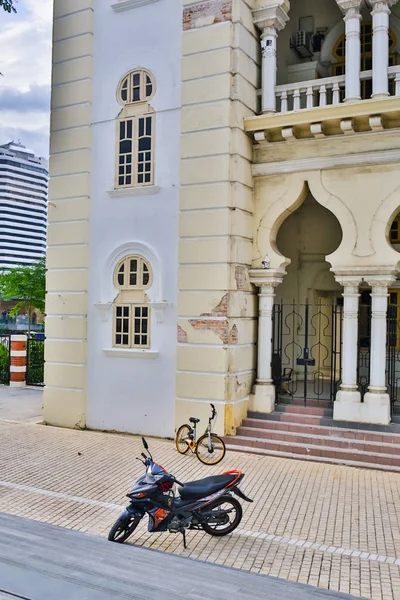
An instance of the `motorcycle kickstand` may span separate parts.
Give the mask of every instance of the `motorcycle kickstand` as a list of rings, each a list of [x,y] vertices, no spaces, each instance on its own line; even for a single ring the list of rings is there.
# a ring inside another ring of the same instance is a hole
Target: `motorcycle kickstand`
[[[184,549],[187,549],[186,538],[186,533],[184,528],[182,528],[181,531],[183,537]]]

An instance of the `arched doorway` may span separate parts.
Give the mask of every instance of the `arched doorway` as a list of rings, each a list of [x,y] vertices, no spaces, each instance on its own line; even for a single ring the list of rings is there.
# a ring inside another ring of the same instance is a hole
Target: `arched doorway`
[[[288,394],[293,398],[307,402],[327,403],[333,400],[340,385],[342,332],[342,287],[336,281],[325,258],[338,248],[342,239],[342,230],[339,222],[333,214],[317,202],[309,192],[300,207],[285,220],[278,231],[276,242],[279,250],[284,256],[291,259],[291,264],[287,268],[287,274],[276,292],[277,303],[274,308],[273,325],[273,370],[283,372],[286,368],[287,380],[280,388],[278,400]]]
[[[361,23],[361,63],[360,67],[362,72],[368,71],[372,71],[372,60],[373,32],[372,21],[365,21]],[[332,52],[333,58],[336,62],[332,66],[332,76],[345,75],[345,65],[346,51],[345,34],[342,34],[335,44]],[[389,66],[393,66],[397,65],[397,51],[396,53],[397,39],[392,30],[389,30]],[[370,78],[361,80],[361,95],[362,99],[369,99],[372,95],[372,74]],[[389,80],[390,94],[394,95],[394,80]]]

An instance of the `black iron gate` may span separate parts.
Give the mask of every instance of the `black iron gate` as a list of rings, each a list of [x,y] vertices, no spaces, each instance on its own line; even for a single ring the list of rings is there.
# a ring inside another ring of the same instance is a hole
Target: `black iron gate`
[[[27,385],[36,386],[44,386],[44,340],[32,338],[27,340],[27,362],[26,381]]]
[[[311,304],[307,301],[303,304],[278,304],[274,306],[273,317],[273,333],[272,346],[273,350],[272,369],[272,374],[277,390],[278,401],[283,399],[285,395],[303,400],[306,405],[308,400],[317,401],[324,400],[333,401],[340,385],[341,371],[342,325],[342,307],[337,301],[331,304]]]
[[[10,381],[10,334],[0,334],[0,384],[5,385],[9,385]]]
[[[393,413],[395,403],[400,401],[399,387],[400,383],[400,306],[394,305],[389,305],[387,316],[387,338],[386,361],[386,387],[391,399],[392,413]]]

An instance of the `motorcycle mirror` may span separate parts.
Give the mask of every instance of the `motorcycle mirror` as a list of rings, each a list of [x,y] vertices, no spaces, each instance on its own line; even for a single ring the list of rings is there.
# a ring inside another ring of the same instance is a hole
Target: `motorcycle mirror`
[[[145,449],[148,450],[148,448],[149,450],[148,445],[144,437],[142,437],[142,442]]]

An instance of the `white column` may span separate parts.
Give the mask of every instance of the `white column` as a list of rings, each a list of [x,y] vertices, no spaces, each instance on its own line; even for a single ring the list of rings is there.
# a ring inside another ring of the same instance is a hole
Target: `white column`
[[[368,281],[372,288],[371,296],[372,300],[370,358],[370,382],[368,392],[364,397],[365,410],[368,412],[370,422],[386,424],[390,422],[390,398],[386,391],[386,350],[387,328],[388,288],[391,283],[395,281],[395,277],[383,277],[369,278]]]
[[[271,362],[272,360],[272,330],[273,324],[272,320],[275,294],[275,287],[272,285],[262,285],[259,295],[259,315],[258,338],[258,357],[257,380],[257,384],[262,385],[272,385],[272,380]]]
[[[274,27],[265,27],[261,36],[262,73],[262,113],[274,113],[276,110],[276,96],[275,91],[277,75],[277,61],[276,54],[277,32]]]
[[[372,97],[375,99],[386,98],[389,94],[388,76],[389,56],[389,24],[390,6],[394,4],[397,0],[370,0],[372,6],[373,28],[373,92]]]
[[[359,11],[355,9],[350,9],[345,16],[346,30],[346,95],[345,102],[361,100],[361,95],[360,71],[361,67],[361,42],[360,38],[361,28],[361,16]]]
[[[359,410],[358,406],[361,402],[361,396],[358,390],[357,377],[358,335],[359,289],[359,279],[342,279],[337,281],[344,286],[343,299],[344,297],[342,340],[342,382],[334,404],[334,420],[359,421]]]
[[[260,288],[259,297],[258,349],[257,372],[256,382],[249,403],[249,409],[258,412],[270,413],[274,411],[275,407],[275,388],[273,384],[271,362],[272,364],[273,313],[275,294],[275,288],[282,282],[284,274],[280,271],[269,269],[250,270],[250,281],[255,285]]]
[[[361,43],[360,39],[361,23],[361,18],[360,9],[363,0],[337,0],[337,3],[345,15],[344,19],[346,27],[346,75],[345,102],[353,102],[361,99],[360,69],[361,67]]]
[[[276,99],[275,90],[277,78],[277,42],[278,32],[282,30],[289,19],[288,14],[290,6],[289,0],[276,0],[273,4],[253,10],[253,19],[255,24],[261,31],[262,76],[262,112],[267,114],[276,112]]]

